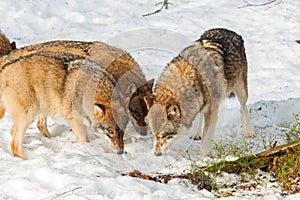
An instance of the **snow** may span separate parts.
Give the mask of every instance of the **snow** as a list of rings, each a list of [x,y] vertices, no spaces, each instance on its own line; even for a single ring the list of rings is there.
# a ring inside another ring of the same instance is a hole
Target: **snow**
[[[125,49],[134,57],[143,69],[148,79],[159,76],[165,65],[185,47],[198,38],[206,30],[217,27],[224,27],[235,31],[244,37],[249,67],[249,105],[251,122],[257,136],[253,139],[244,139],[241,133],[239,106],[236,100],[226,100],[222,106],[215,139],[221,138],[228,142],[244,141],[250,144],[254,153],[260,151],[275,141],[282,145],[286,140],[285,132],[286,125],[294,121],[294,115],[300,115],[300,74],[299,70],[300,56],[299,52],[300,46],[294,41],[299,39],[300,25],[300,1],[278,0],[269,5],[238,8],[246,4],[241,0],[223,1],[217,0],[193,0],[171,1],[169,8],[156,15],[142,18],[143,14],[156,10],[155,4],[158,1],[118,0],[113,1],[103,0],[84,1],[80,0],[13,0],[0,2],[0,27],[9,39],[16,41],[18,47],[36,43],[58,39],[100,41]],[[103,136],[90,133],[91,143],[77,143],[69,128],[51,120],[49,121],[52,138],[46,138],[40,135],[34,123],[26,130],[24,147],[28,160],[22,160],[11,155],[9,130],[12,124],[7,114],[0,122],[0,199],[161,199],[212,199],[216,196],[205,190],[198,191],[190,183],[180,180],[173,180],[168,184],[164,184],[127,177],[120,175],[136,169],[149,174],[179,172],[190,168],[190,162],[186,153],[187,149],[192,159],[199,160],[199,142],[190,140],[186,135],[175,141],[167,153],[160,157],[154,157],[151,136],[139,137],[130,126],[126,131],[125,146],[126,154],[118,155],[112,152],[109,143]],[[261,189],[260,195],[253,193],[236,193],[234,197],[222,198],[230,200],[246,199],[287,200],[295,200],[300,198],[300,194],[282,196],[279,190],[267,184]],[[255,4],[266,1],[250,0]]]

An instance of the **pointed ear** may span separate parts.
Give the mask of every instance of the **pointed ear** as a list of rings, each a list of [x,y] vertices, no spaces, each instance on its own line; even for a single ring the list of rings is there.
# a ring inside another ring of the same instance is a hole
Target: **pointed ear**
[[[154,78],[146,82],[145,86],[146,90],[147,91],[151,91],[152,94],[152,90],[154,83]]]
[[[13,41],[11,44],[10,42],[10,46],[12,50],[15,50],[16,48],[16,43]]]
[[[152,107],[153,103],[153,96],[152,95],[148,95],[143,97],[144,99],[144,101],[146,105],[148,110]]]
[[[181,117],[181,112],[179,106],[177,104],[174,104],[167,106],[167,113],[168,119],[173,120],[179,120]]]
[[[103,105],[99,104],[95,104],[94,107],[94,114],[97,119],[100,119],[104,117],[105,113],[105,109]]]
[[[140,95],[144,96],[148,93],[152,94],[152,90],[154,83],[154,79],[152,79],[148,81],[143,85],[138,88],[137,89],[135,94],[136,96]]]

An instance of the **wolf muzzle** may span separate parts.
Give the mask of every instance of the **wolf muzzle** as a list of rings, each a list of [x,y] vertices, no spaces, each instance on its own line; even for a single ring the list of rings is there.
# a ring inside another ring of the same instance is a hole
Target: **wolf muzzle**
[[[124,152],[124,150],[123,149],[119,149],[117,152],[117,154],[123,154]]]

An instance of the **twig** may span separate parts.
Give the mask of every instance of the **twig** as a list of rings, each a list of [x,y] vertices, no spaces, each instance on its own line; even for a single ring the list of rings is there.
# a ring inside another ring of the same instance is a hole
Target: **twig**
[[[164,0],[163,2],[156,3],[155,6],[157,6],[161,4],[162,5],[158,10],[145,14],[141,15],[144,17],[156,14],[162,11],[163,8],[168,9],[170,3],[172,6],[172,2],[171,4],[168,0]]]
[[[57,195],[50,200],[58,199],[56,198],[63,196],[68,193],[72,192],[72,193],[77,190],[83,188],[81,187],[77,187],[71,190],[66,191],[58,194],[55,194]]]
[[[270,0],[266,2],[259,4],[254,4],[247,2],[249,1],[243,0],[246,4],[247,5],[240,6],[237,8],[241,8],[253,6],[265,6],[273,3],[277,1],[278,0]]]

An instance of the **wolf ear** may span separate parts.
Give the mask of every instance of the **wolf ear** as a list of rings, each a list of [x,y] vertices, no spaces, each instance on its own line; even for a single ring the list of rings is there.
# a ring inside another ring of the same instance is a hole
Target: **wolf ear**
[[[16,43],[13,41],[11,44],[10,42],[10,46],[12,50],[15,50],[16,48]]]
[[[105,113],[105,107],[103,105],[99,104],[95,104],[94,107],[94,114],[97,119],[100,119],[104,117]]]
[[[143,85],[136,89],[136,92],[134,94],[137,96],[141,95],[144,96],[148,93],[152,94],[152,90],[154,83],[154,79],[152,79],[148,81]]]
[[[176,103],[175,105],[171,105],[167,106],[167,113],[168,119],[173,120],[179,120],[181,117],[181,112],[179,107]]]
[[[148,82],[139,88],[138,89],[139,91],[137,92],[142,93],[144,101],[146,105],[148,110],[152,107],[154,98],[152,93],[152,89],[154,84],[154,79],[150,79],[152,80],[146,81]]]
[[[152,90],[154,83],[154,78],[146,82],[146,84],[142,87],[145,87],[146,91],[150,91],[152,94]]]

